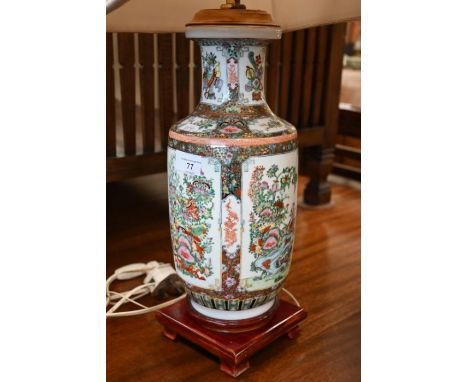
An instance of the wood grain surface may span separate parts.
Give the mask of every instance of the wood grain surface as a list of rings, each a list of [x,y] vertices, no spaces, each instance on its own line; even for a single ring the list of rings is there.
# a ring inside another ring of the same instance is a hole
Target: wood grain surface
[[[302,334],[296,339],[280,338],[250,359],[250,368],[236,380],[243,381],[334,381],[360,381],[360,191],[346,186],[333,184],[332,204],[323,207],[313,208],[299,206],[292,266],[284,287],[292,292],[308,313],[308,318],[301,324]],[[220,371],[217,359],[200,348],[182,339],[172,342],[161,335],[161,326],[155,321],[153,313],[141,316],[107,319],[107,381],[234,381]],[[172,261],[169,236],[166,174],[159,174],[108,185],[107,204],[107,272],[109,276],[117,267],[134,262],[146,262],[153,259],[168,262]],[[134,280],[112,286],[117,290],[126,290],[140,280]],[[299,191],[303,190],[308,178],[300,177]],[[144,303],[155,303],[150,296]],[[282,299],[288,299],[287,294],[281,294]]]
[[[220,370],[231,376],[238,377],[249,368],[249,358],[266,347],[279,338],[287,336],[291,339],[297,338],[300,334],[300,323],[307,317],[307,313],[299,306],[281,299],[276,299],[274,306],[270,309],[271,313],[254,318],[235,321],[228,321],[216,320],[216,325],[212,325],[214,321],[196,312],[192,307],[188,299],[183,299],[156,312],[156,318],[163,327],[163,335],[173,341],[181,337],[203,348],[220,359]]]

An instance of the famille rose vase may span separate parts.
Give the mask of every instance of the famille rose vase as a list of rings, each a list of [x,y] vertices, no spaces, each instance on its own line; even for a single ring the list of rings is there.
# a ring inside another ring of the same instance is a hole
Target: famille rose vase
[[[176,271],[185,283],[189,302],[195,314],[218,320],[236,321],[263,316],[274,309],[278,293],[290,267],[294,237],[298,172],[297,132],[292,125],[273,114],[265,100],[264,89],[265,57],[268,40],[281,38],[281,29],[273,24],[269,15],[261,11],[233,10],[224,9],[199,11],[191,23],[187,24],[186,36],[197,40],[201,48],[202,84],[200,103],[191,114],[170,128],[168,147],[168,182],[171,238]]]

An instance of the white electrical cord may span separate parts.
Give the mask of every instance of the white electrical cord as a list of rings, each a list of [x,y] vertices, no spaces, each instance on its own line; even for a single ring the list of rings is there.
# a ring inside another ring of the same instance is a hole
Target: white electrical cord
[[[296,299],[292,293],[285,288],[283,286],[282,291],[283,291],[288,294],[298,307],[300,307],[301,306],[297,299]]]
[[[106,313],[106,317],[118,317],[139,315],[155,311],[164,308],[186,297],[186,293],[174,299],[154,306],[148,307],[136,301],[138,299],[153,292],[160,283],[166,278],[175,272],[171,265],[153,261],[146,264],[142,263],[132,264],[123,267],[116,270],[113,275],[108,278],[106,282],[106,306],[112,305]],[[110,290],[110,286],[114,280],[126,280],[145,275],[144,283],[128,291],[120,293],[115,291]],[[129,311],[116,312],[117,309],[127,303],[132,303],[140,307],[141,309]]]
[[[108,278],[106,282],[106,306],[112,305],[106,313],[106,317],[116,317],[131,316],[149,313],[173,304],[178,301],[186,297],[185,293],[178,297],[163,303],[154,306],[148,307],[136,301],[138,299],[153,292],[158,285],[166,278],[176,272],[170,264],[160,263],[153,261],[146,264],[140,263],[127,265],[116,270],[113,275]],[[144,284],[122,293],[110,290],[110,286],[114,280],[126,280],[145,275]],[[116,310],[126,303],[133,303],[142,309],[128,311],[116,312]],[[292,293],[285,288],[281,288],[285,293],[289,295],[296,305],[300,307],[299,303]]]

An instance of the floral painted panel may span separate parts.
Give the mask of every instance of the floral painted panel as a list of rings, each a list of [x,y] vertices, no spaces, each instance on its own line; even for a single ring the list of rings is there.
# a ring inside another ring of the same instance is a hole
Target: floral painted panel
[[[248,54],[245,54],[240,63],[240,86],[242,94],[242,99],[243,103],[256,104],[265,102],[263,98],[264,82],[264,65],[266,50],[265,46],[249,46],[249,50]]]
[[[224,68],[225,65],[222,66],[221,62],[222,58],[220,52],[216,51],[216,47],[205,47],[202,52],[201,60],[202,68],[202,96],[201,98],[202,102],[211,103],[219,103],[223,101],[224,96],[223,87],[225,87],[226,81],[226,74]]]
[[[252,97],[252,101],[262,101],[263,81],[263,65],[262,58],[261,54],[255,55],[253,51],[248,53],[249,62],[246,66],[245,75],[247,79],[247,83],[245,85],[245,91],[250,92]]]
[[[223,75],[223,71],[221,67],[220,54],[213,48],[207,47],[202,53],[201,59],[202,69],[202,101],[209,103],[214,103],[222,101],[223,97],[223,91],[222,93],[223,85],[227,82]]]
[[[263,96],[264,84],[264,69],[266,49],[265,46],[256,44],[248,40],[226,40],[222,41],[206,41],[201,44],[202,86],[201,102],[213,105],[215,104],[219,105],[229,101],[244,105],[258,105],[266,103]]]
[[[283,120],[278,117],[268,117],[262,118],[254,119],[248,122],[248,126],[250,131],[266,135],[273,134],[290,130],[292,125],[284,120]]]
[[[240,200],[230,193],[222,202],[222,242],[224,250],[227,254],[235,255],[240,248],[241,239],[240,235],[241,227],[241,209]]]
[[[206,118],[202,118],[197,116],[190,116],[177,123],[177,128],[184,131],[191,132],[200,133],[209,132],[215,129],[217,125],[216,121],[211,120]]]
[[[269,288],[279,283],[286,277],[290,266],[294,237],[294,229],[296,210],[298,165],[297,160],[297,150],[288,153],[270,156],[248,158],[242,165],[242,213],[243,223],[241,273],[241,285],[248,291]]]
[[[221,281],[221,235],[219,222],[221,201],[221,177],[220,164],[218,160],[191,154],[168,148],[168,189],[170,224],[172,244],[175,265],[180,276],[189,284],[209,289],[217,289]]]

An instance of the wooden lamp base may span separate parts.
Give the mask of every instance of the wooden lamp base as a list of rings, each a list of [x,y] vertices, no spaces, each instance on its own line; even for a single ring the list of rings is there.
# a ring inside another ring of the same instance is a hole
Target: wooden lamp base
[[[221,360],[220,369],[235,378],[249,368],[249,357],[256,353],[281,336],[287,334],[289,338],[296,338],[300,333],[298,324],[306,318],[307,314],[304,310],[283,300],[279,300],[278,306],[273,315],[266,325],[249,331],[230,333],[214,331],[207,328],[194,317],[190,303],[184,299],[156,312],[156,318],[164,326],[163,333],[167,338],[174,340],[180,336],[198,345],[216,356]]]

